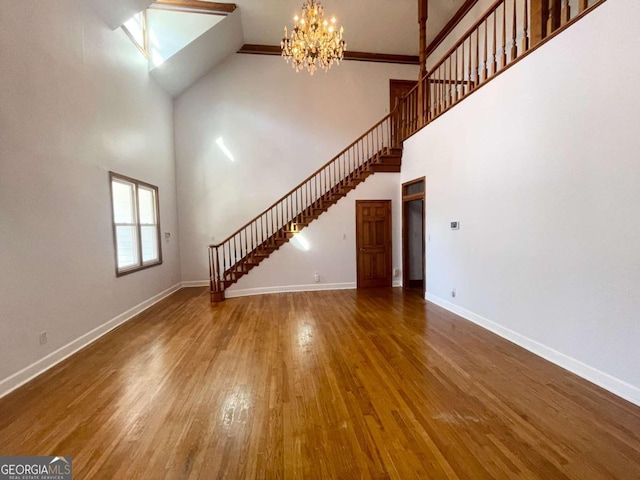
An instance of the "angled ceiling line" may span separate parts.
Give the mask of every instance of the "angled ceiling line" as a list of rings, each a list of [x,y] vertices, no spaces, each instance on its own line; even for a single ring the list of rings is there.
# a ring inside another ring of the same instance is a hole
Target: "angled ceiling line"
[[[238,5],[231,3],[211,2],[199,0],[156,0],[149,8],[154,9],[176,11],[181,12],[198,13],[216,15],[226,16],[235,11]]]
[[[361,61],[404,64],[419,65],[419,59],[417,55],[407,55],[391,54],[364,52],[345,51],[344,56],[344,60]],[[281,55],[281,47],[277,45],[244,44],[237,53],[279,56]]]
[[[427,46],[426,51],[427,57],[433,53],[437,48],[441,44],[460,22],[469,12],[474,5],[479,1],[477,0],[466,0],[449,21],[440,31]]]

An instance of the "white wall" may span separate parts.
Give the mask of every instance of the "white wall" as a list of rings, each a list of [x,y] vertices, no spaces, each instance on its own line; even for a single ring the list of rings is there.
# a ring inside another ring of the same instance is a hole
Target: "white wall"
[[[194,13],[188,13],[177,11],[154,9],[149,9],[146,13],[148,34],[150,39],[151,63],[157,63],[152,51],[156,51],[162,60],[166,60],[225,18],[224,16]]]
[[[495,2],[492,0],[478,0],[478,1],[443,40],[427,59],[427,69],[432,68],[438,62],[439,62],[454,44],[455,42],[459,41],[468,30]],[[509,4],[508,15],[512,12],[512,6],[513,0],[506,0]],[[501,33],[501,16],[498,21],[499,30]],[[507,30],[510,34],[511,23],[508,23]],[[484,44],[482,36],[479,40],[481,46]],[[524,0],[516,0],[519,4],[524,2]],[[429,23],[427,23],[427,29],[429,29]],[[467,45],[467,56],[468,54],[468,43]],[[481,30],[482,35],[485,30]],[[509,44],[510,39],[507,39]]]
[[[163,88],[167,92],[174,97],[178,96],[211,70],[216,68],[227,57],[238,51],[244,43],[244,35],[242,30],[241,13],[240,8],[224,17],[211,28],[196,38],[158,66],[153,61],[153,54],[151,63],[151,75]],[[180,13],[184,15],[190,14]]]
[[[392,203],[392,268],[401,270],[402,266],[401,207],[399,173],[376,173],[350,193],[298,234],[304,238],[303,243],[295,239],[284,245],[250,273],[239,280],[226,294],[230,297],[239,294],[268,293],[274,291],[308,290],[319,288],[355,288],[357,277],[356,272],[355,201],[363,199],[372,200],[381,200],[390,199]],[[401,281],[401,275],[396,275],[392,280],[397,286]],[[319,283],[315,283],[314,272],[320,273]]]
[[[146,60],[121,30],[112,31],[80,0],[41,1],[27,0],[16,2],[0,2],[0,197],[0,383],[0,394],[72,351],[96,333],[77,339],[125,312],[180,282],[171,100],[149,79]],[[108,177],[109,169],[159,186],[162,231],[172,233],[170,242],[163,241],[163,265],[116,279]],[[40,347],[37,335],[47,330],[49,343]]]
[[[389,78],[411,79],[417,77],[417,66],[411,66],[357,62],[344,62],[327,73],[321,71],[312,76],[305,73],[296,74],[282,58],[238,54],[231,57],[175,100],[175,128],[181,247],[182,276],[184,281],[200,281],[208,278],[207,245],[219,242],[263,210],[333,157],[384,116],[389,109]],[[355,282],[355,263],[341,264],[352,259],[355,248],[352,229],[355,216],[353,200],[361,189],[372,199],[399,197],[398,174],[376,174],[327,213],[333,220],[320,223],[324,228],[312,226],[303,233],[315,249],[305,256],[305,267],[274,259],[288,249],[283,249],[241,281],[236,288],[252,288],[306,284],[313,280],[312,270],[319,268],[323,281],[331,283]],[[236,161],[227,159],[215,142],[221,136]],[[396,214],[394,230],[399,231],[400,217]],[[393,264],[400,268],[399,249]],[[341,240],[346,232],[348,241]]]
[[[636,0],[617,0],[608,2],[474,94],[406,142],[402,181],[425,175],[427,211],[427,297],[472,319],[639,404],[640,404],[640,224],[637,220],[640,206],[640,61],[629,52],[640,52],[640,32],[637,27],[640,5]],[[460,220],[460,231],[449,231],[450,220]],[[456,299],[450,297],[452,287],[457,289]]]

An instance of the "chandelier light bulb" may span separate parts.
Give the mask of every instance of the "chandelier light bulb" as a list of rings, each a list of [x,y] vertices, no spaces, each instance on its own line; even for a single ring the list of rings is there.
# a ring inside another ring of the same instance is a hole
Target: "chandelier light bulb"
[[[302,8],[302,15],[293,17],[296,24],[289,34],[287,28],[284,29],[284,37],[281,42],[282,55],[286,61],[292,60],[292,65],[297,73],[306,68],[312,76],[318,67],[326,71],[335,63],[339,65],[340,60],[344,59],[344,52],[346,48],[346,43],[343,38],[343,27],[337,28],[335,16],[331,18],[331,25],[324,17],[324,8],[318,0],[306,0]]]

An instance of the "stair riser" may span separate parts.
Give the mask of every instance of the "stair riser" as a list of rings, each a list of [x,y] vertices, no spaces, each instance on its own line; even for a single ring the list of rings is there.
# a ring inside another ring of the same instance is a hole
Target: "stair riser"
[[[372,157],[367,164],[356,169],[343,181],[336,186],[332,188],[298,216],[297,220],[279,230],[231,268],[227,269],[222,276],[222,282],[224,289],[234,284],[291,239],[295,234],[303,229],[365,180],[375,172],[400,172],[402,149],[394,148],[382,154]],[[212,292],[211,301],[224,301],[224,290],[220,292]]]

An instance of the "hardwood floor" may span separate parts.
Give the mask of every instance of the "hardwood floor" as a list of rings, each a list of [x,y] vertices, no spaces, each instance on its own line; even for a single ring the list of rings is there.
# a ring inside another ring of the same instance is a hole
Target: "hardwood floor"
[[[73,455],[75,479],[289,478],[500,479],[640,479],[640,409],[490,333],[400,289],[300,293],[245,297],[210,306],[208,291],[202,288],[180,291],[0,401],[0,455]]]

